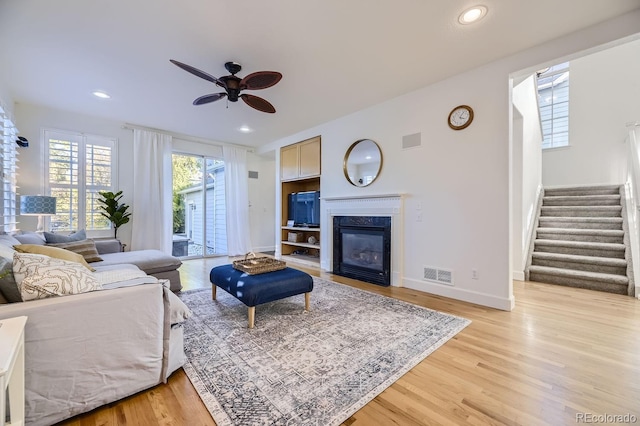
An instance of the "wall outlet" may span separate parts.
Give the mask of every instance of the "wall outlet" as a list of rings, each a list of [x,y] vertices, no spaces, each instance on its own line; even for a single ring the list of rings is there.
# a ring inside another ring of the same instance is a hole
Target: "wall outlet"
[[[477,280],[479,279],[478,273],[477,269],[472,269],[472,279]]]

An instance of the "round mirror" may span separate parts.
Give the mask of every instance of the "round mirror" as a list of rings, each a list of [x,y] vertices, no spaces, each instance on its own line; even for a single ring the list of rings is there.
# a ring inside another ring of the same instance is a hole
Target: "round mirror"
[[[363,139],[355,142],[350,146],[345,155],[343,165],[344,174],[348,181],[355,186],[362,187],[368,186],[377,178],[382,166],[382,153],[377,143],[369,139]]]

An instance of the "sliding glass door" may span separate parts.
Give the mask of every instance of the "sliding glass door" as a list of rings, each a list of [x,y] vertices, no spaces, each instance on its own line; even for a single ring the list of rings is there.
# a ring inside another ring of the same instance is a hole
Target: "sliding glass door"
[[[173,153],[173,255],[180,257],[197,257],[225,255],[227,250],[224,168],[223,160],[194,155]]]

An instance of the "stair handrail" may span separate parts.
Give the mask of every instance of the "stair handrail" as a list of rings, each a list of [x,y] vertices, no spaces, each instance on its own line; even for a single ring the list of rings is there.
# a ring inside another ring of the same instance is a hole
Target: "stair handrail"
[[[631,251],[633,270],[633,278],[635,289],[635,297],[640,298],[640,219],[639,215],[640,205],[640,151],[638,148],[638,142],[640,130],[640,121],[626,123],[628,134],[627,138],[629,150],[627,172],[627,179],[625,185],[625,197],[627,205],[627,216],[629,236],[629,243]]]

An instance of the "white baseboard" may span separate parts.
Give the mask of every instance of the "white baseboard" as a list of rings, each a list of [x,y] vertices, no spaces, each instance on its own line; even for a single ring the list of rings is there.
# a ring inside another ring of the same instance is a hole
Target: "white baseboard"
[[[525,281],[525,275],[523,271],[513,271],[513,279],[516,280],[521,281]]]
[[[253,252],[257,253],[260,252],[268,252],[275,251],[275,246],[264,246],[262,247],[255,247],[253,248]]]
[[[445,285],[440,285],[422,281],[404,278],[403,283],[403,287],[409,288],[420,291],[467,302],[506,311],[511,311],[515,306],[515,300],[512,295],[510,298],[503,298]]]

